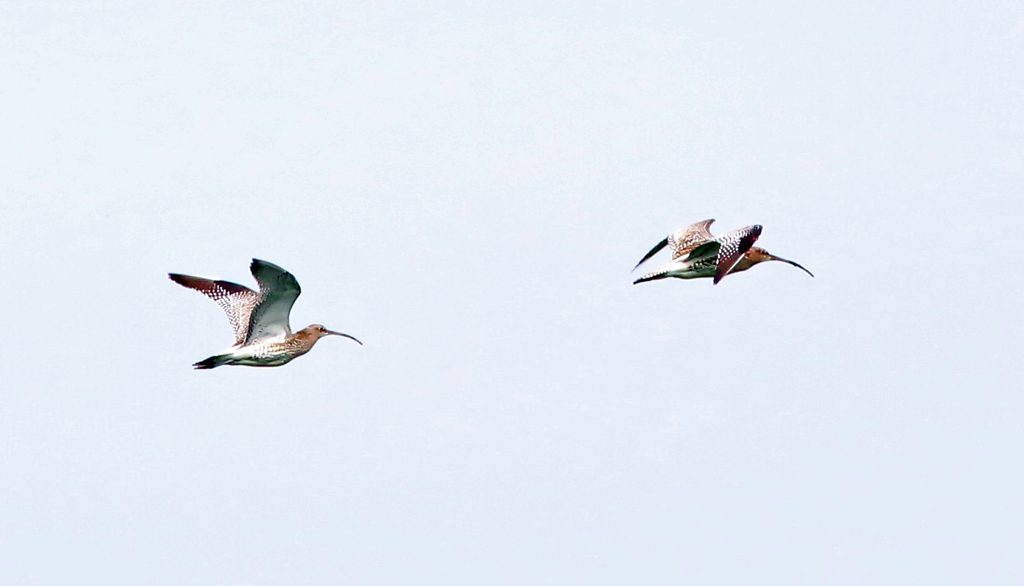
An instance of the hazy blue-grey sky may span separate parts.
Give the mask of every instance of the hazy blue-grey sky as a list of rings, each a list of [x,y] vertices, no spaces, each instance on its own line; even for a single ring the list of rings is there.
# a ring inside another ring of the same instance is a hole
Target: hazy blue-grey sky
[[[140,3],[111,1],[0,3],[0,270],[8,325],[0,354],[0,581],[4,584],[765,584],[792,585],[1021,584],[1024,515],[1021,275],[1024,161],[1024,6],[1019,2],[666,2]],[[231,344],[228,324],[214,303],[167,280],[170,270],[247,283],[252,256],[292,270],[305,290],[291,313],[294,327],[319,322],[361,338],[366,347],[333,337],[285,368],[193,371],[189,365]],[[631,284],[633,264],[669,231],[711,216],[718,230],[763,223],[759,246],[802,263],[817,277],[776,262],[725,279]]]

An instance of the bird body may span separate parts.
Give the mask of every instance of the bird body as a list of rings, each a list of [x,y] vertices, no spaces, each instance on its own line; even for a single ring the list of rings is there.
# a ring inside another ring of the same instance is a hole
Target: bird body
[[[281,366],[310,351],[322,335],[311,326],[291,335],[268,337],[247,345],[239,345],[233,346],[222,353],[203,360],[195,365],[196,369],[211,368],[222,365],[263,366]]]
[[[717,237],[711,235],[710,226],[715,220],[707,219],[676,231],[665,238],[647,253],[636,266],[634,270],[667,246],[673,250],[673,260],[636,280],[633,284],[673,277],[682,279],[712,278],[715,285],[728,274],[744,271],[761,262],[772,260],[781,261],[795,266],[814,276],[807,269],[796,263],[771,254],[762,248],[752,246],[761,234],[762,226],[754,225],[732,231]]]
[[[329,335],[343,336],[362,344],[359,340],[349,335],[329,330],[319,324],[313,324],[293,334],[289,325],[290,310],[301,290],[295,277],[280,267],[269,262],[253,259],[251,270],[261,289],[257,292],[236,283],[172,273],[168,276],[175,282],[198,291],[216,301],[226,313],[235,334],[235,344],[223,353],[212,356],[193,365],[197,369],[207,369],[225,365],[262,366],[280,366],[308,352],[320,338]]]

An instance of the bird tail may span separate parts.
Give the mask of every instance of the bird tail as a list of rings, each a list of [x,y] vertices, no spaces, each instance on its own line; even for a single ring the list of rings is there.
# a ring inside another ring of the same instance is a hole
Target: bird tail
[[[218,355],[212,356],[192,365],[196,369],[211,369],[226,364],[230,363],[230,355],[225,354],[223,355]]]

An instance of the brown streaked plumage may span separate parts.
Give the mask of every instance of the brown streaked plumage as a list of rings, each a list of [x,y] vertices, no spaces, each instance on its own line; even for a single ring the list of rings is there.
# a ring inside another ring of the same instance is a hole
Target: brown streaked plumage
[[[719,237],[714,237],[709,230],[714,219],[701,221],[672,233],[648,252],[634,268],[634,270],[651,258],[666,246],[670,246],[673,252],[672,260],[658,269],[636,280],[633,284],[672,277],[686,279],[711,277],[715,285],[728,274],[744,271],[759,263],[774,260],[788,263],[803,270],[813,277],[809,270],[794,262],[771,254],[764,249],[752,246],[761,234],[762,226],[754,225],[732,231]]]
[[[280,267],[269,262],[253,259],[250,269],[260,286],[259,293],[236,283],[172,273],[168,276],[175,282],[198,291],[216,301],[226,313],[235,335],[235,343],[229,350],[194,364],[195,369],[208,369],[223,365],[266,366],[280,366],[308,352],[320,338],[329,335],[343,336],[362,344],[359,340],[350,335],[329,330],[319,324],[313,324],[292,334],[289,324],[290,311],[301,290],[295,277]]]

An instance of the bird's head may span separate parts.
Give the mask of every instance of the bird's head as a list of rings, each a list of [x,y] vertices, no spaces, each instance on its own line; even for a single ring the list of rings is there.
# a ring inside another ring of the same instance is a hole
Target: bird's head
[[[798,263],[772,254],[762,248],[754,246],[750,248],[745,254],[742,263],[745,269],[762,262],[771,261],[778,261],[790,264],[802,270],[813,277],[812,273]]]
[[[326,327],[320,324],[313,324],[303,329],[301,332],[307,336],[311,336],[317,339],[331,335],[342,336],[353,340],[362,345],[362,342],[350,335],[343,333],[327,329]]]

